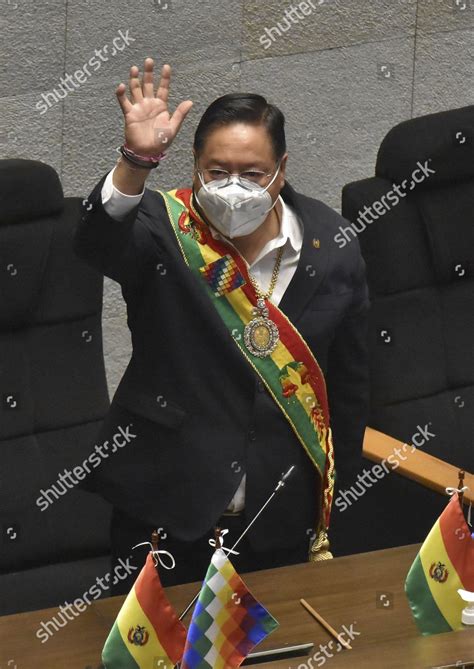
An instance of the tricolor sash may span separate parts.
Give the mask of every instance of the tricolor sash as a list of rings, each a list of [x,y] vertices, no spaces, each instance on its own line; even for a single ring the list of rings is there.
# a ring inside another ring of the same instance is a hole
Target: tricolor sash
[[[308,558],[314,561],[332,557],[327,536],[329,526],[335,476],[333,447],[326,387],[324,376],[315,357],[301,335],[282,311],[269,301],[264,301],[269,311],[268,317],[277,325],[279,332],[279,341],[272,353],[264,358],[258,357],[249,352],[244,343],[244,328],[254,317],[253,310],[257,302],[255,291],[250,281],[246,264],[242,256],[233,247],[213,238],[207,225],[192,205],[192,189],[175,189],[168,192],[158,191],[164,199],[169,219],[185,262],[200,282],[244,357],[258,375],[283,413],[321,478],[321,498],[319,502],[319,518]]]

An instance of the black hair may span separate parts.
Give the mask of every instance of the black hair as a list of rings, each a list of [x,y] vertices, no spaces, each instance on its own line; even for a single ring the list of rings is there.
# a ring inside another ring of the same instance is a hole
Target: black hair
[[[275,106],[271,104],[261,95],[248,93],[230,93],[218,98],[211,103],[202,116],[197,127],[194,138],[194,148],[198,156],[203,149],[206,139],[213,129],[238,122],[264,126],[270,136],[274,154],[276,160],[280,160],[286,152],[286,143],[284,126],[285,122],[284,114]]]

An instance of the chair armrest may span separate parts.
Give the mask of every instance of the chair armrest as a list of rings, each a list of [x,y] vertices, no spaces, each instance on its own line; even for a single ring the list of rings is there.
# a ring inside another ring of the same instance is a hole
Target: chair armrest
[[[363,454],[367,459],[379,463],[385,460],[390,464],[389,455],[399,463],[398,467],[391,466],[391,469],[402,475],[419,483],[424,486],[445,495],[445,487],[452,487],[457,488],[459,480],[459,468],[417,449],[412,450],[411,444],[407,444],[374,429],[367,427],[365,433],[363,448]],[[463,500],[464,504],[474,501],[474,476],[466,471],[464,480],[464,484],[470,488],[464,493]],[[403,459],[397,454],[396,449],[403,452]]]

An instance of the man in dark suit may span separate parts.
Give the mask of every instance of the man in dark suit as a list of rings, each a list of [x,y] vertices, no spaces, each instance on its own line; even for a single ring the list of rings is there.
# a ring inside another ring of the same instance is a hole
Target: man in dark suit
[[[125,119],[125,143],[116,168],[101,180],[89,197],[75,237],[75,252],[92,266],[121,284],[134,351],[98,438],[104,456],[84,484],[113,503],[112,536],[113,562],[130,554],[132,545],[149,539],[152,528],[158,528],[163,548],[172,552],[178,564],[173,572],[162,575],[165,584],[202,579],[210,557],[209,539],[216,524],[230,529],[230,546],[270,495],[282,473],[295,464],[294,474],[245,537],[234,560],[237,570],[246,571],[305,561],[322,513],[323,480],[259,369],[259,361],[273,352],[281,335],[267,320],[243,341],[236,328],[227,327],[186,258],[178,234],[202,229],[211,245],[229,251],[238,286],[243,282],[271,312],[289,320],[306,342],[326,378],[336,465],[336,489],[350,485],[358,470],[367,411],[366,321],[368,302],[364,263],[356,240],[339,250],[333,236],[345,219],[323,203],[295,192],[284,178],[287,159],[283,114],[259,95],[231,94],[218,99],[205,111],[196,131],[194,145],[195,168],[187,218],[180,217],[178,233],[170,225],[169,201],[159,192],[143,188],[147,177],[170,146],[193,103],[182,102],[170,118],[167,108],[170,68],[163,66],[159,88],[154,92],[152,59],[146,59],[142,81],[136,66],[130,68],[130,100],[122,83],[116,91]],[[330,535],[333,550],[350,552],[349,517],[340,515]],[[132,583],[123,580],[115,592],[125,591]],[[197,228],[182,227],[193,219]]]

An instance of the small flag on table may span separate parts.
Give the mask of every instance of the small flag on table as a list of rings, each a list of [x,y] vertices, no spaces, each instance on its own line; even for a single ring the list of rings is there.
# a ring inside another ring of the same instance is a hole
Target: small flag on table
[[[237,573],[222,548],[218,548],[214,553],[200,592],[193,614],[186,642],[181,669],[232,669],[239,666],[252,649],[278,626],[278,623],[253,596]]]
[[[471,537],[471,532],[465,520],[458,493],[455,492],[423,544],[407,576],[405,589],[415,620],[422,634],[427,635],[462,629],[461,614],[465,605],[457,592],[458,588],[474,592],[474,541]]]
[[[105,669],[172,669],[182,657],[186,636],[186,629],[177,616],[165,594],[155,567],[153,555],[151,551],[132,589],[125,600],[102,651],[102,659]]]

